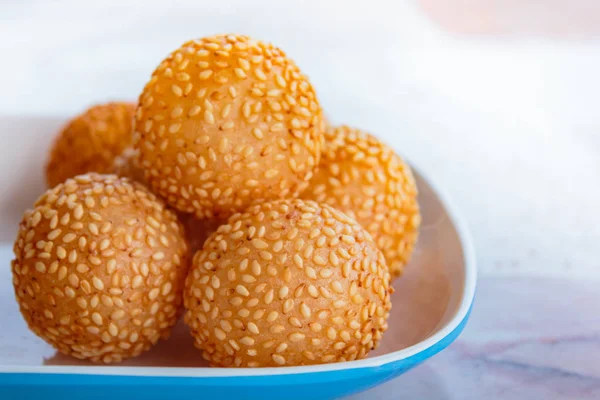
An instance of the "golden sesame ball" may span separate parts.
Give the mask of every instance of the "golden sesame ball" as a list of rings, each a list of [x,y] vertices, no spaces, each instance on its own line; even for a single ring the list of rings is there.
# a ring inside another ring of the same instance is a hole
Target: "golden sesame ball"
[[[390,276],[382,254],[377,248],[370,236],[358,223],[331,207],[313,202],[296,199],[275,201],[252,206],[242,214],[235,214],[208,239],[202,251],[197,252],[185,283],[184,302],[186,308],[185,321],[190,326],[197,347],[203,351],[203,357],[216,366],[258,367],[303,365],[347,361],[365,357],[370,350],[376,348],[385,330],[390,309]]]
[[[29,211],[24,215],[14,247],[15,258],[12,263],[14,289],[21,312],[31,330],[62,353],[94,362],[117,362],[147,350],[161,338],[167,337],[178,318],[182,301],[182,293],[187,264],[187,246],[182,229],[174,213],[143,186],[115,176],[91,173],[70,179],[43,194]]]
[[[417,188],[410,167],[390,148],[368,133],[345,126],[326,131],[326,139],[319,170],[302,196],[303,198],[325,203],[337,208],[358,221],[371,234],[378,246],[383,252],[393,278],[400,276],[405,265],[410,259],[417,237],[421,218],[417,201]]]
[[[92,107],[70,121],[58,135],[54,142],[46,168],[46,176],[49,187],[53,187],[74,176],[90,172],[107,173],[111,172],[113,161],[131,142],[133,120],[135,108],[135,104],[124,102],[113,102]]]
[[[296,196],[305,188],[319,161],[323,135],[322,111],[311,84],[280,48],[244,36],[218,35],[188,42],[172,53],[159,65],[141,94],[136,116],[134,142],[140,153],[140,160],[150,186],[174,207],[184,212],[195,213],[199,219],[214,217],[225,218],[255,202]]]

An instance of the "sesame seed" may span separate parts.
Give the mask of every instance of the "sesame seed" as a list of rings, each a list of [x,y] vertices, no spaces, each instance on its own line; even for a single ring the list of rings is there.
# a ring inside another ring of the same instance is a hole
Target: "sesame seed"
[[[284,357],[278,354],[273,354],[272,357],[273,361],[277,364],[280,365],[285,365],[286,361]]]
[[[179,97],[183,96],[183,91],[179,85],[173,84],[171,87],[172,92],[177,96]]]
[[[173,134],[179,131],[181,127],[181,124],[177,123],[173,124],[171,124],[168,129],[169,133]]]
[[[215,122],[214,116],[212,112],[208,110],[205,110],[204,115],[204,121],[209,124],[214,124]]]
[[[264,136],[262,131],[258,128],[253,128],[252,131],[253,136],[257,139],[259,140],[263,139]]]
[[[101,298],[102,304],[108,307],[112,307],[114,304],[112,298],[106,295],[102,295]]]
[[[57,246],[56,252],[57,258],[62,259],[66,258],[67,254],[66,250],[62,247],[61,246]]]
[[[95,223],[91,223],[89,224],[88,225],[88,229],[93,235],[97,235],[99,234],[99,230],[96,224]]]
[[[116,309],[113,313],[112,311],[111,318],[113,320],[118,320],[122,319],[125,315],[125,311],[121,309],[117,310]]]
[[[325,260],[319,255],[315,255],[313,258],[313,262],[315,262],[315,264],[320,266],[324,266],[327,264]],[[323,276],[322,271],[324,270],[321,270],[321,276],[325,278],[327,276]]]
[[[36,211],[31,219],[31,225],[32,227],[36,227],[39,223],[41,220],[42,216],[40,212],[38,210],[37,213]]]
[[[78,204],[73,211],[73,215],[75,219],[80,220],[83,216],[83,211],[84,213],[83,206],[80,204]]]
[[[279,74],[278,73],[275,77],[275,80],[278,86],[282,87],[280,88],[285,88],[287,83],[286,82],[284,78]]]
[[[86,328],[88,332],[92,334],[96,334],[96,335],[100,333],[100,332],[99,328],[93,326],[89,326]]]
[[[242,338],[241,337],[240,341],[243,345],[250,346],[254,345],[255,341],[253,338],[246,336]]]
[[[61,234],[62,230],[59,228],[60,229],[55,229],[50,232],[47,237],[48,237],[49,240],[53,240],[55,239]]]
[[[252,244],[255,248],[260,249],[264,249],[268,248],[268,245],[264,240],[260,239],[253,239],[252,242]]]
[[[101,315],[98,313],[96,312],[92,314],[92,319],[94,322],[95,323],[100,326],[103,324],[103,320]]]
[[[89,267],[87,265],[83,264],[78,264],[76,268],[77,271],[83,274],[88,272],[89,271]]]
[[[288,299],[284,302],[283,307],[283,313],[285,314],[289,313],[292,309],[294,305],[294,300],[292,299]]]
[[[74,287],[76,288],[79,287],[79,280],[78,276],[74,274],[70,274],[68,278],[69,283]]]
[[[219,152],[221,152],[223,154],[227,153],[229,147],[228,143],[227,138],[221,138],[221,139],[219,142]]]
[[[230,115],[231,109],[231,104],[227,104],[222,108],[221,112],[221,116],[222,118],[226,118]]]
[[[36,262],[35,264],[35,268],[38,272],[43,273],[47,272],[46,271],[46,265],[44,263],[40,262]]]
[[[108,259],[106,266],[106,270],[109,275],[111,275],[115,272],[117,264],[115,259],[110,259],[109,261]]]
[[[154,288],[150,290],[148,294],[148,298],[152,301],[153,301],[158,297],[159,293],[159,289],[158,288]]]
[[[237,285],[235,289],[237,293],[241,295],[246,297],[249,296],[250,293],[246,287],[242,285]]]
[[[226,339],[226,333],[222,330],[218,328],[215,328],[214,331],[214,333],[217,339],[222,341]]]
[[[301,269],[303,268],[303,261],[302,257],[298,254],[296,254],[293,256],[293,260],[296,266]]]
[[[237,78],[241,79],[245,79],[247,76],[245,72],[242,68],[236,68],[235,67],[234,72]],[[231,96],[234,97],[236,96]]]
[[[346,304],[346,302],[345,301],[340,299],[341,300],[336,300],[333,304],[334,308],[337,309],[344,307]]]
[[[279,171],[275,169],[270,169],[266,171],[264,175],[265,177],[265,178],[269,179],[275,177],[277,174],[278,176]]]
[[[104,288],[104,286],[103,281],[96,277],[93,277],[92,280],[93,286],[98,290],[103,290]]]
[[[250,64],[246,59],[240,58],[238,59],[238,63],[243,70],[248,71],[250,70]]]
[[[193,105],[188,112],[188,116],[191,117],[195,116],[200,113],[201,109],[201,107],[197,105]]]
[[[208,69],[206,69],[199,74],[199,78],[202,80],[206,80],[210,78],[212,76],[213,72],[212,70]]]
[[[266,81],[267,78],[265,74],[260,68],[256,68],[254,71],[255,76],[260,80],[265,81]]]
[[[176,78],[179,81],[183,81],[183,82],[191,80],[190,79],[190,75],[184,72],[179,72],[181,73],[177,73]]]
[[[81,309],[86,309],[87,307],[87,301],[86,299],[82,297],[78,297],[76,301],[76,302]]]
[[[278,317],[279,316],[278,312],[274,311],[271,311],[268,315],[267,317],[267,321],[270,322],[274,322]]]
[[[252,333],[257,335],[261,333],[260,332],[259,329],[255,323],[251,322],[250,321],[247,325],[248,330]]]
[[[300,308],[301,315],[305,318],[309,318],[311,315],[311,311],[309,307],[308,307],[305,302],[301,303]]]
[[[305,337],[305,335],[301,333],[296,332],[294,333],[290,333],[292,334],[288,335],[288,339],[293,342],[297,342],[303,340]]]
[[[270,333],[277,334],[283,332],[285,329],[286,328],[282,325],[274,325],[269,328]]]

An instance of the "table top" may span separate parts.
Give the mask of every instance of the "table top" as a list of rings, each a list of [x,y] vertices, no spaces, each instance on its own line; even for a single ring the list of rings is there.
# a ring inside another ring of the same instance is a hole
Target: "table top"
[[[600,371],[589,355],[598,354],[600,321],[591,311],[600,299],[593,289],[600,279],[600,265],[596,250],[600,239],[600,157],[600,120],[598,112],[600,40],[534,37],[471,36],[443,31],[418,8],[417,2],[337,1],[270,2],[266,0],[206,2],[187,0],[173,6],[157,1],[139,3],[105,0],[99,3],[76,1],[3,3],[0,8],[0,49],[10,60],[0,64],[0,115],[69,117],[91,104],[111,99],[135,99],[156,64],[171,50],[187,39],[212,33],[234,31],[269,40],[285,49],[311,78],[331,121],[361,127],[387,140],[445,190],[464,215],[473,234],[482,281],[472,322],[458,342],[444,353],[410,373],[359,398],[427,398],[431,399],[474,398],[598,398]]]
[[[376,400],[417,399],[452,400],[511,399],[591,400],[600,398],[600,363],[597,358],[600,353],[600,318],[597,311],[600,300],[597,282],[561,278],[485,277],[480,280],[477,297],[470,322],[461,336],[446,350],[415,369],[390,382],[352,398]]]

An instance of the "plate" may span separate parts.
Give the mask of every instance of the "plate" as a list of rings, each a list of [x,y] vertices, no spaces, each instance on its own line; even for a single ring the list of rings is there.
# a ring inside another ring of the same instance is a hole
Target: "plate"
[[[262,399],[266,398],[307,399],[335,398],[362,391],[392,379],[438,353],[456,339],[467,322],[475,293],[476,269],[473,247],[466,226],[444,196],[415,168],[422,216],[421,234],[412,260],[403,276],[394,283],[393,305],[389,325],[379,348],[363,360],[314,366],[247,369],[225,368],[209,368],[193,345],[191,337],[182,323],[176,326],[170,339],[160,343],[147,353],[118,365],[102,366],[93,365],[60,354],[28,330],[15,301],[9,264],[12,257],[11,247],[22,212],[31,205],[44,188],[42,171],[50,139],[63,120],[59,118],[13,118],[0,118],[0,130],[12,133],[11,138],[0,150],[0,183],[4,189],[0,197],[0,262],[4,267],[0,269],[0,313],[3,327],[0,331],[0,398],[88,399],[125,398],[160,399],[171,398],[213,398]]]

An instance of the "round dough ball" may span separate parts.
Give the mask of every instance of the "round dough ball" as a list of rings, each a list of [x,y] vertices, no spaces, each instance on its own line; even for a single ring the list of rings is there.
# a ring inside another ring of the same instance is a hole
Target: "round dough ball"
[[[255,202],[297,196],[307,185],[319,161],[324,129],[322,111],[312,86],[294,63],[278,48],[245,36],[231,35],[218,35],[188,42],[172,53],[159,65],[141,94],[136,116],[134,142],[140,153],[140,164],[152,189],[180,211],[196,214],[198,218],[225,218]]]
[[[74,176],[90,172],[107,173],[111,172],[113,161],[125,148],[131,144],[132,126],[135,109],[135,104],[124,102],[113,102],[92,107],[70,121],[59,134],[54,142],[46,168],[46,176],[49,187],[53,187]]]
[[[141,185],[113,175],[100,175],[92,173],[70,179],[45,193],[23,217],[14,247],[15,258],[12,263],[13,280],[16,296],[21,312],[31,330],[62,353],[94,362],[112,363],[135,356],[147,350],[161,338],[166,338],[180,315],[184,280],[187,270],[187,246],[182,227],[173,212],[168,210],[161,201]]]
[[[257,367],[319,364],[360,359],[377,346],[387,325],[390,308],[390,276],[383,256],[367,233],[358,223],[331,207],[313,202],[296,199],[275,201],[252,206],[243,213],[234,215],[207,240],[202,251],[197,252],[185,283],[184,302],[186,308],[185,321],[190,326],[197,347],[203,351],[203,357],[216,366]]]
[[[421,219],[417,199],[417,188],[410,167],[390,148],[368,133],[345,126],[327,131],[325,144],[319,169],[302,198],[313,200],[331,205],[357,220],[371,234],[378,246],[383,252],[393,278],[400,276],[404,267],[410,259],[417,237]]]

